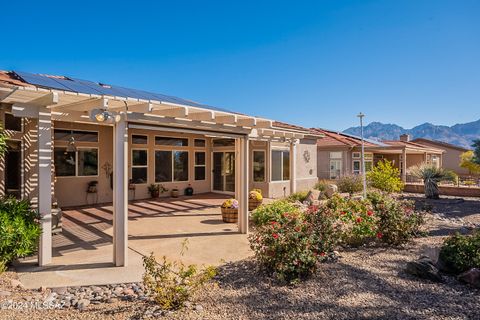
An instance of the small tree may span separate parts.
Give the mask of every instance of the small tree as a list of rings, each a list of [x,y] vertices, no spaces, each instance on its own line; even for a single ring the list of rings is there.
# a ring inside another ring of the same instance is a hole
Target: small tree
[[[390,193],[403,191],[404,184],[400,177],[400,173],[399,169],[394,167],[392,161],[384,160],[377,163],[367,174],[367,180],[370,186],[384,191]]]
[[[474,161],[475,156],[473,151],[466,151],[460,155],[460,167],[464,168],[468,170],[470,174],[480,174],[480,164],[479,164]]]
[[[441,181],[450,180],[454,180],[455,176],[453,172],[438,167],[434,165],[423,163],[424,164],[414,166],[409,169],[409,174],[410,174],[424,181],[424,190],[426,198],[433,199],[439,199],[439,194],[438,183]]]

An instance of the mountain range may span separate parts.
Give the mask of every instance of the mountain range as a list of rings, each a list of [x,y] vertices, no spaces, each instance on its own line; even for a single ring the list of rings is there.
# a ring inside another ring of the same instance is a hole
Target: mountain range
[[[386,124],[378,122],[373,122],[364,127],[364,137],[375,140],[398,140],[401,134],[409,134],[412,139],[419,138],[423,138],[442,141],[470,149],[474,139],[480,139],[480,118],[479,120],[462,124],[456,124],[452,126],[436,125],[429,123],[424,123],[410,129],[406,129],[396,124]],[[359,127],[351,127],[343,131],[346,133],[358,136],[361,136],[361,128]]]

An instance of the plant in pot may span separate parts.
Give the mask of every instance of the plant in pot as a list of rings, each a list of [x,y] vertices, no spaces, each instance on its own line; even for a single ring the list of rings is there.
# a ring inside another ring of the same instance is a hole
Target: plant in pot
[[[171,197],[176,198],[180,197],[179,196],[179,189],[176,187],[175,187],[171,189]]]
[[[239,204],[237,200],[232,198],[227,200],[223,202],[221,207],[222,217],[223,222],[232,223],[236,223],[238,220],[238,212]]]
[[[152,198],[158,198],[160,194],[169,191],[161,184],[151,184],[148,186],[148,190]]]
[[[263,201],[263,197],[260,189],[253,189],[253,190],[249,192],[249,211],[255,210],[258,206],[262,204]]]
[[[97,187],[98,181],[90,181],[88,184],[87,193],[96,193],[97,191]]]

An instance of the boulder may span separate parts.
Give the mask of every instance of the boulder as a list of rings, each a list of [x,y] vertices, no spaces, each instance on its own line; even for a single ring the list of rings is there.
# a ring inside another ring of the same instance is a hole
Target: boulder
[[[78,310],[83,311],[89,304],[90,306],[90,301],[87,299],[83,299],[79,300],[76,306],[76,307]]]
[[[480,269],[476,268],[473,268],[459,275],[458,278],[459,280],[472,286],[476,288],[480,288]]]
[[[313,189],[309,191],[305,200],[308,204],[312,205],[316,203],[316,201],[320,200],[322,195],[322,194],[319,190]]]
[[[422,257],[416,261],[412,261],[407,263],[405,271],[409,274],[420,278],[425,279],[436,282],[442,282],[443,279],[438,270],[431,259],[427,257]]]
[[[338,189],[337,185],[333,184],[328,184],[326,187],[324,192],[327,198],[330,198],[334,195],[332,194],[338,193]]]

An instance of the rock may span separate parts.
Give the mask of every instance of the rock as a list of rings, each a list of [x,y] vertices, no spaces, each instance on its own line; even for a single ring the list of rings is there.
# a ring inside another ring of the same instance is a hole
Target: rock
[[[440,269],[437,263],[439,261],[440,247],[425,247],[423,250],[423,255],[431,260],[436,267]]]
[[[440,274],[438,269],[434,265],[432,260],[426,257],[423,257],[418,260],[407,263],[405,271],[409,274],[423,279],[427,279],[436,282],[442,282],[443,280]]]
[[[11,292],[9,291],[0,291],[0,297],[10,296],[11,294]]]
[[[14,279],[13,279],[11,281],[11,286],[14,288],[24,288],[23,284],[18,280]]]
[[[198,304],[195,306],[195,310],[200,312],[203,311],[203,306]]]
[[[332,194],[338,193],[338,189],[337,185],[333,184],[328,184],[330,185],[327,185],[325,190],[324,192],[327,197],[330,198],[334,195]]]
[[[473,268],[459,275],[458,278],[459,280],[472,286],[476,288],[480,288],[480,269],[476,268]]]
[[[52,292],[54,292],[60,295],[64,295],[67,294],[68,290],[67,287],[59,287],[57,288],[52,288]]]
[[[130,289],[125,289],[124,291],[123,289],[123,293],[124,295],[133,296],[134,294],[134,290]]]
[[[321,196],[321,192],[320,191],[315,189],[311,189],[308,193],[306,198],[305,201],[310,204],[312,204],[316,202],[314,201],[320,200]]]
[[[86,299],[83,299],[79,300],[76,306],[77,309],[81,311],[83,311],[89,304],[90,306],[90,301]]]
[[[42,286],[37,290],[40,292],[45,292],[47,289],[47,287],[43,286]]]

